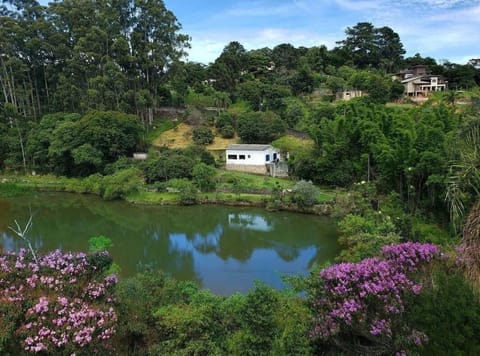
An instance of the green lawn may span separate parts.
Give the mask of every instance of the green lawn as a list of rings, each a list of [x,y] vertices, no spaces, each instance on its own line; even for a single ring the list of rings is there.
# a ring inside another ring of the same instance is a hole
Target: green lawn
[[[290,189],[294,184],[294,182],[285,178],[276,178],[268,176],[251,174],[240,172],[219,170],[217,177],[217,189],[237,189],[241,191],[248,190],[254,190],[258,191],[265,190],[272,190],[277,186],[283,189]]]
[[[272,189],[276,188],[287,191],[291,189],[295,185],[294,181],[283,178],[277,178],[240,172],[218,170],[216,178],[217,183],[216,192],[198,193],[197,198],[201,201],[236,202],[248,202],[257,203],[264,202],[271,198]],[[6,195],[10,195],[17,191],[17,187],[23,189],[31,189],[57,191],[66,191],[82,193],[89,192],[95,192],[85,179],[74,178],[58,177],[51,175],[43,176],[5,176],[0,178],[4,183],[0,189]],[[160,204],[179,204],[179,194],[172,192],[150,192],[146,190],[146,186],[140,186],[138,192],[128,194],[126,200],[133,203]],[[320,187],[320,192],[318,198],[320,203],[330,202],[336,198],[337,191],[324,187]]]
[[[176,204],[180,201],[177,193],[165,192],[154,192],[140,191],[138,192],[129,194],[126,198],[126,201],[134,203],[160,204]]]

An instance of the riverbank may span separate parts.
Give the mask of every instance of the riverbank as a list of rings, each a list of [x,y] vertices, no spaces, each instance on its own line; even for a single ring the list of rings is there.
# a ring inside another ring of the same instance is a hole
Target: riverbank
[[[208,205],[243,206],[260,207],[272,211],[276,210],[319,215],[331,215],[335,203],[337,192],[323,190],[319,192],[317,199],[319,203],[311,206],[300,206],[288,201],[288,191],[278,192],[268,188],[260,189],[256,188],[255,180],[264,179],[264,177],[252,176],[247,176],[253,183],[253,187],[245,186],[241,192],[237,187],[234,191],[229,191],[229,187],[224,185],[219,189],[213,192],[197,192],[194,198],[187,204],[183,201],[180,193],[173,191],[159,192],[146,185],[139,186],[134,190],[118,196],[117,198],[133,204],[150,205]],[[70,178],[47,175],[37,176],[0,176],[0,196],[9,196],[21,194],[30,191],[65,192],[102,196],[100,186],[92,182],[92,178]],[[269,182],[266,186],[273,186],[273,183]],[[114,186],[106,187],[115,190]],[[241,173],[244,179],[245,174]]]

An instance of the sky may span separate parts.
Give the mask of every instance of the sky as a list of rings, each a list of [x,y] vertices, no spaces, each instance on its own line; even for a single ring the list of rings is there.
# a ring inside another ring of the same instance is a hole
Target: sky
[[[407,57],[419,53],[425,57],[431,57],[440,62],[447,60],[451,62],[465,64],[470,58],[480,58],[480,0],[243,0],[164,0],[166,7],[173,12],[182,26],[182,32],[191,36],[191,48],[188,52],[188,60],[207,64],[214,61],[229,42],[238,41],[248,50],[275,46],[282,43],[308,47],[324,45],[331,49],[335,46],[335,42],[345,38],[345,28],[354,26],[359,22],[370,22],[376,27],[388,26],[398,33],[405,48]]]

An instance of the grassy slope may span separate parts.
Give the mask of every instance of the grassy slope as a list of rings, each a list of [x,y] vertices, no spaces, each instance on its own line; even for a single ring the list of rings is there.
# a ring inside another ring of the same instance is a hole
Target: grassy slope
[[[160,133],[158,137],[152,140],[153,146],[157,147],[180,148],[185,148],[192,144],[192,133],[193,127],[184,123],[182,123],[175,127]],[[217,135],[211,145],[206,146],[206,149],[212,151],[225,149],[229,144],[237,143],[239,138],[225,139]]]

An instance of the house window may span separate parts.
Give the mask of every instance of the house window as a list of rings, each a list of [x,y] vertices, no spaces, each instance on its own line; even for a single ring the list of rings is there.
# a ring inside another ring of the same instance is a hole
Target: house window
[[[246,157],[250,159],[251,157],[251,155],[249,155]]]
[[[277,153],[273,153],[273,160],[274,162],[277,161]]]
[[[237,159],[237,155],[228,155],[228,159],[231,160],[236,160]]]
[[[239,155],[239,160],[245,160],[245,155]]]
[[[270,161],[270,154],[267,154],[265,159],[267,163],[268,162]]]

